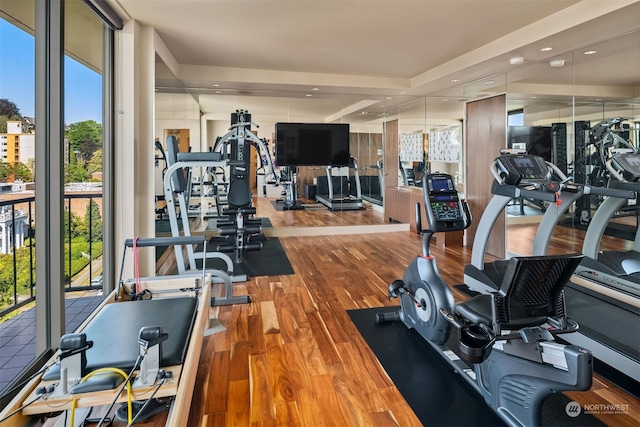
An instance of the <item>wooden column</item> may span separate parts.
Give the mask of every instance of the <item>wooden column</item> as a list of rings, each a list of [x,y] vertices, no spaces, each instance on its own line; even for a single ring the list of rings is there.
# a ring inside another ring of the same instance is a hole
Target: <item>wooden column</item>
[[[466,103],[465,139],[466,147],[465,153],[466,157],[465,196],[468,202],[473,219],[471,226],[467,230],[467,244],[471,245],[475,236],[479,219],[492,196],[491,187],[494,178],[489,169],[490,165],[500,154],[500,150],[506,147],[506,126],[507,122],[506,101],[506,94]],[[487,253],[504,259],[506,253],[506,219],[504,215],[495,222],[487,247]]]

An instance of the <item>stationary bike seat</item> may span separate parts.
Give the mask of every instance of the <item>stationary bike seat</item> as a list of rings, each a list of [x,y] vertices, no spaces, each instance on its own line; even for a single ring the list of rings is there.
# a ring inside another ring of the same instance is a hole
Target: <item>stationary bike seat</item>
[[[471,298],[468,300],[456,305],[455,310],[458,315],[463,318],[474,324],[478,324],[482,323],[486,325],[490,326],[492,317],[491,313],[492,307],[491,309],[492,296],[487,294],[482,294]]]

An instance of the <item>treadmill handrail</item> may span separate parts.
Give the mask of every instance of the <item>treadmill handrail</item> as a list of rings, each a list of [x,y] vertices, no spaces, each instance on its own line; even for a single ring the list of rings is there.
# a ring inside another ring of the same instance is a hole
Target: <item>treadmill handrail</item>
[[[590,194],[608,196],[615,199],[635,198],[635,192],[627,190],[612,189],[604,187],[596,187],[584,184],[577,184],[569,182],[561,185],[561,188],[568,189],[565,193],[564,198],[561,193],[558,199],[560,203],[549,206],[543,216],[534,239],[533,248],[533,255],[545,255],[547,251],[551,238],[553,232],[558,222],[564,215],[577,199],[586,194]]]
[[[613,197],[623,199],[634,199],[637,197],[637,193],[631,190],[617,189],[606,187],[596,187],[585,185],[584,187],[583,194],[589,194],[605,196]]]
[[[556,202],[558,196],[553,192],[545,192],[540,189],[531,190],[524,187],[520,187],[515,185],[505,184],[498,181],[494,181],[491,190],[492,194],[509,197],[513,199],[521,197],[543,201]]]

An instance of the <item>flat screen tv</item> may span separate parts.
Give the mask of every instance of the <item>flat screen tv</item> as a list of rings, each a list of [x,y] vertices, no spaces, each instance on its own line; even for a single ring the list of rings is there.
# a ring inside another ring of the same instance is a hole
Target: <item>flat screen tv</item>
[[[526,150],[528,154],[538,155],[542,157],[547,161],[552,162],[552,154],[553,144],[551,127],[535,126],[508,126],[508,148],[521,148]]]
[[[349,124],[303,123],[283,123],[275,124],[276,141],[275,145],[276,161],[277,166],[349,166]]]

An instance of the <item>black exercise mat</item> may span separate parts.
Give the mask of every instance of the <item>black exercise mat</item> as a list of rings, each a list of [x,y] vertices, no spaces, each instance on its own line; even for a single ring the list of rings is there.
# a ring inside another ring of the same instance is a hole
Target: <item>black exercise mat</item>
[[[613,237],[631,241],[635,241],[636,227],[629,225],[621,224],[613,222],[610,222],[606,228],[603,234]],[[580,223],[577,219],[569,218],[563,222],[560,222],[559,225],[571,228],[579,229],[585,231],[587,230],[588,225]]]
[[[368,309],[348,310],[349,316],[394,383],[422,423],[429,426],[496,426],[505,424],[484,402],[483,398],[458,374],[454,372],[449,364],[414,330],[408,330],[401,321],[376,324],[375,319],[377,313],[394,311],[394,306]],[[564,410],[570,399],[559,393],[548,397],[543,406],[543,426],[605,426],[592,415],[582,413],[574,418],[569,417]]]
[[[262,239],[263,249],[255,251],[244,251],[241,263],[234,263],[234,268],[233,275],[239,275],[244,274],[250,277],[259,276],[265,276],[288,275],[295,273],[280,242],[277,238]],[[207,259],[206,268],[227,271],[226,263],[220,259],[212,258],[214,259]],[[216,242],[207,242],[207,252],[214,252],[216,247]],[[161,255],[168,248],[164,247],[156,247],[157,254]],[[197,268],[202,269],[202,260],[196,260]],[[226,253],[234,262],[235,260],[235,253]],[[174,269],[166,274],[177,274],[177,270]],[[197,250],[202,251],[203,247],[198,247]]]
[[[276,211],[285,211],[285,204],[281,201],[271,201],[272,206],[273,206]],[[298,200],[295,205],[293,209],[291,208],[286,209],[287,210],[296,210],[309,209],[309,207],[304,206],[304,204]],[[313,209],[317,209],[316,204],[313,204],[312,210]],[[326,208],[324,206],[320,205],[322,208]]]
[[[244,251],[241,263],[234,263],[234,274],[245,274],[250,277],[261,276],[289,275],[295,273],[280,242],[277,238],[262,239],[263,249],[254,251]],[[226,267],[221,260],[207,259],[207,268],[214,268],[226,270]],[[235,253],[228,253],[229,256],[235,261]],[[201,261],[197,261],[198,269],[202,266]],[[211,246],[214,251],[216,243],[214,242]]]

